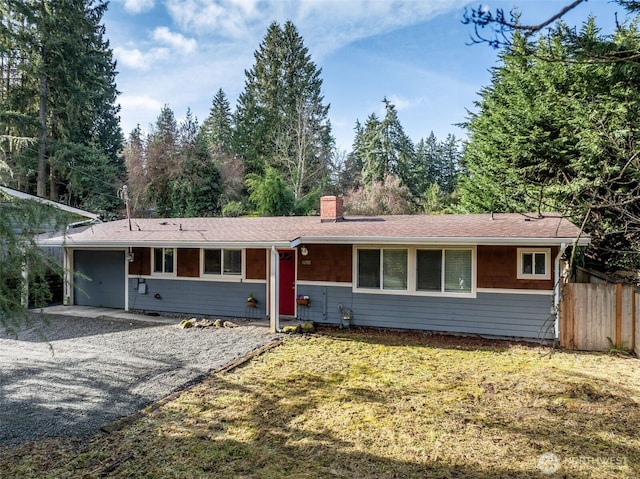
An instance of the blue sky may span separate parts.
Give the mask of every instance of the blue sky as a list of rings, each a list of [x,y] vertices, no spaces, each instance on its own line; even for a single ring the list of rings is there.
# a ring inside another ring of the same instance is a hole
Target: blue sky
[[[219,87],[225,91],[233,107],[245,83],[244,71],[254,64],[253,56],[272,21],[292,20],[301,34],[314,62],[321,68],[325,101],[331,105],[329,114],[338,148],[350,151],[356,118],[363,122],[370,113],[382,114],[382,100],[385,96],[396,105],[400,120],[407,134],[416,142],[433,131],[440,140],[451,132],[461,139],[465,134],[456,124],[464,121],[480,90],[490,82],[489,69],[497,63],[497,52],[485,45],[469,45],[471,28],[460,23],[466,6],[478,6],[479,2],[460,0],[112,0],[104,19],[108,37],[118,62],[117,84],[120,94],[122,128],[127,135],[138,123],[145,132],[155,121],[163,104],[169,104],[178,119],[183,118],[189,106],[201,123],[207,117],[212,99]],[[523,13],[522,23],[534,24],[560,10],[569,0],[520,0],[514,1],[481,2],[489,8],[510,10],[515,4]],[[578,25],[590,14],[594,14],[603,28],[610,29],[614,26],[614,12],[624,15],[621,7],[606,0],[592,0],[577,7],[565,20]]]

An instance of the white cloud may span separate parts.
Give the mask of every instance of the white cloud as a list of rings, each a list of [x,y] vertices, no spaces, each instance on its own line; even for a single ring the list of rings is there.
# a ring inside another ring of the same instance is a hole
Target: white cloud
[[[136,48],[129,49],[117,47],[112,50],[114,50],[114,54],[119,63],[132,68],[144,70],[151,68],[155,62],[166,59],[170,57],[169,49],[165,48],[153,48],[146,52],[143,52]]]
[[[417,98],[411,99],[402,97],[394,94],[389,96],[388,99],[396,108],[397,111],[401,111],[413,108],[419,106],[423,102],[423,98]]]
[[[196,39],[188,38],[179,33],[172,32],[166,27],[157,27],[154,31],[152,36],[154,40],[165,43],[182,53],[192,53],[196,48],[197,44]]]
[[[291,19],[303,36],[307,45],[312,47],[315,58],[328,54],[354,41],[425,21],[445,12],[460,8],[469,0],[399,0],[391,2],[384,0],[262,0],[167,0],[166,9],[181,30],[195,32],[199,35],[212,35],[229,41],[238,40],[245,41],[249,39],[257,44],[264,34],[268,25],[274,20],[281,23]]]
[[[206,118],[212,97],[222,87],[233,103],[242,89],[245,78],[243,72],[253,64],[253,54],[263,38],[270,23],[276,21],[282,25],[289,19],[294,22],[315,63],[322,67],[327,97],[332,103],[334,132],[345,149],[350,144],[355,118],[364,119],[367,114],[382,107],[382,97],[386,94],[399,111],[403,111],[403,118],[425,107],[429,97],[420,92],[404,91],[401,85],[404,79],[378,87],[368,98],[376,103],[360,107],[357,99],[342,100],[343,85],[329,88],[330,75],[331,55],[354,42],[425,22],[441,14],[461,9],[470,0],[176,0],[120,0],[130,12],[154,8],[153,12],[135,17],[133,24],[131,16],[111,27],[120,31],[128,29],[126,37],[113,41],[115,55],[123,69],[117,80],[119,89],[129,96],[121,96],[123,130],[128,131],[138,123],[144,126],[154,121],[166,102],[180,118],[189,105],[201,121]],[[371,61],[380,62],[378,56]],[[341,109],[340,104],[350,105]]]
[[[120,63],[130,67],[137,68],[144,68],[145,61],[143,53],[137,49],[133,49],[129,50],[115,46],[114,50],[114,54],[118,61]]]
[[[124,6],[125,10],[131,13],[141,13],[149,10],[154,7],[154,0],[124,0]]]
[[[150,36],[155,43],[162,43],[167,46],[156,46],[144,51],[137,47],[115,47],[114,52],[115,56],[120,64],[134,69],[143,70],[148,70],[152,68],[159,62],[172,58],[176,58],[177,55],[191,53],[196,50],[197,44],[196,40],[188,38],[178,33],[171,32],[167,27],[157,27]],[[149,42],[141,42],[145,44]]]
[[[251,24],[259,19],[258,2],[254,0],[168,0],[166,6],[170,15],[183,31],[195,31],[204,35],[210,35],[230,39],[245,39],[251,32]],[[260,29],[264,28],[261,21]]]
[[[121,95],[119,98],[120,105],[124,108],[134,108],[141,109],[158,112],[162,108],[163,104],[162,102],[158,100],[147,95],[141,95],[137,96],[133,95]]]
[[[122,94],[118,97],[118,101],[121,107],[121,127],[125,133],[132,131],[135,127],[139,125],[143,131],[148,131],[151,124],[151,119],[156,118],[164,104],[164,103],[148,95],[130,95]]]

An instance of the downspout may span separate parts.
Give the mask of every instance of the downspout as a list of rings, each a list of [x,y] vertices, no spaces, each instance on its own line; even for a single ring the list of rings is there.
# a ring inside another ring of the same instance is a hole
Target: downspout
[[[554,298],[554,307],[555,319],[554,323],[555,335],[555,340],[559,342],[560,336],[560,318],[559,314],[560,310],[561,294],[561,285],[560,281],[561,277],[560,269],[561,265],[561,258],[566,250],[567,246],[564,242],[561,243],[559,251],[555,259]]]
[[[280,332],[279,321],[279,255],[275,246],[272,246],[270,254],[270,271],[269,294],[269,306],[270,332],[273,333]]]

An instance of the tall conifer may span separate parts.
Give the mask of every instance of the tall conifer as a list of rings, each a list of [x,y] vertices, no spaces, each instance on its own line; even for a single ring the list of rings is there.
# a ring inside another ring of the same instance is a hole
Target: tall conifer
[[[247,172],[262,175],[269,164],[282,173],[293,186],[297,201],[328,179],[333,142],[328,114],[329,106],[323,103],[321,71],[311,59],[301,37],[293,23],[288,20],[282,28],[276,21],[270,25],[264,39],[254,54],[255,64],[246,74],[245,88],[239,98],[235,119],[235,132],[233,140],[233,151],[243,157]]]

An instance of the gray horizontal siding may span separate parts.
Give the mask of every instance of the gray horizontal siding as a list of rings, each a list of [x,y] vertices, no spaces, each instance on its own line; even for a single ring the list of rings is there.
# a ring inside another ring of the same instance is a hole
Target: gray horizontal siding
[[[504,337],[539,338],[542,326],[549,319],[552,303],[552,294],[544,295],[493,293],[478,293],[477,298],[432,297],[353,293],[351,287],[311,285],[300,285],[297,289],[297,295],[307,295],[311,298],[310,307],[298,306],[297,316],[322,324],[340,324],[340,305],[353,312],[353,324],[357,326],[419,330]],[[163,279],[146,279],[148,294],[138,294],[138,279],[129,278],[129,308],[138,310],[199,315],[235,317],[266,317],[266,284],[255,284],[193,281]],[[259,300],[256,310],[246,308],[246,298],[251,292]],[[552,326],[545,335],[549,339],[553,337]],[[154,299],[157,292],[162,299]]]
[[[129,278],[129,308],[137,310],[194,315],[233,317],[266,317],[266,284],[231,282],[194,281],[166,279],[146,279],[147,289],[147,294],[138,294],[138,278]],[[247,308],[246,300],[251,292],[258,301],[257,308]],[[154,298],[156,294],[160,295],[161,299]]]
[[[507,337],[538,338],[551,313],[552,295],[491,293],[478,293],[477,298],[432,297],[353,293],[350,287],[307,285],[298,287],[298,294],[309,295],[311,299],[311,304],[307,312],[298,307],[298,317],[308,318],[319,323],[340,324],[339,304],[353,311],[353,325],[399,329],[407,329]],[[553,337],[554,331],[552,326],[545,335],[549,339]]]

